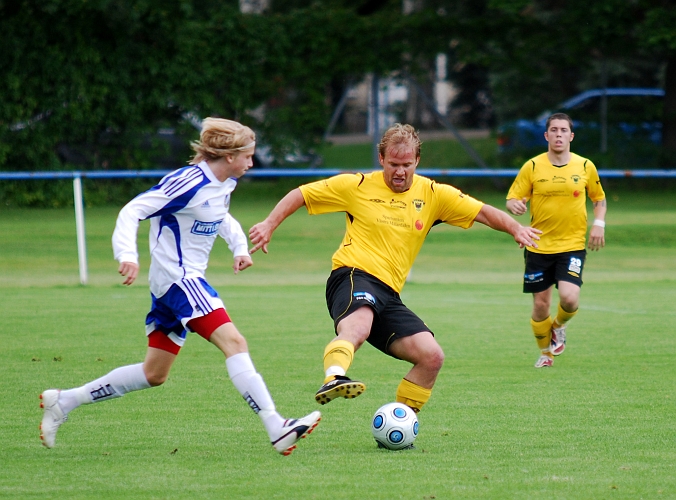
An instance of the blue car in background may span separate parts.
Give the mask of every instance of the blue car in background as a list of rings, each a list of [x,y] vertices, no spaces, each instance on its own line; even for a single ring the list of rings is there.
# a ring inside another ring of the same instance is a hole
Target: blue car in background
[[[665,90],[656,88],[605,88],[585,91],[563,102],[554,110],[545,111],[533,120],[521,119],[506,123],[498,128],[497,140],[499,153],[512,153],[546,149],[547,143],[544,138],[545,125],[548,117],[555,112],[563,112],[572,117],[576,135],[574,145],[575,151],[587,152],[600,151],[601,135],[601,114],[602,97],[607,95],[607,140],[608,148],[626,149],[628,143],[660,145],[662,133],[661,113]]]

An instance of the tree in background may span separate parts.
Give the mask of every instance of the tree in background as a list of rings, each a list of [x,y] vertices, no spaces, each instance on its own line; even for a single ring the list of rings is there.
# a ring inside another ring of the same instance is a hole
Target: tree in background
[[[156,131],[170,126],[194,137],[195,132],[183,117],[228,116],[253,126],[280,156],[294,144],[306,149],[319,141],[330,115],[326,95],[331,82],[370,71],[387,71],[401,67],[401,54],[408,48],[404,19],[387,11],[377,16],[365,16],[349,8],[326,9],[320,3],[282,13],[272,11],[264,15],[241,15],[237,3],[211,0],[120,0],[113,2],[96,2],[19,0],[15,2],[0,2],[0,69],[0,90],[0,167],[13,170],[58,169],[77,161],[86,168],[145,168],[155,166],[162,149]],[[264,116],[255,114],[262,104],[266,106]]]
[[[586,88],[600,86],[602,67],[608,85],[662,85],[667,91],[663,116],[664,157],[673,158],[676,151],[676,7],[669,0],[566,0],[405,0],[416,7],[411,15],[401,15],[404,2],[397,0],[272,0],[263,15],[241,14],[238,0],[127,0],[82,2],[74,0],[0,0],[0,166],[4,170],[34,170],[72,168],[152,168],[169,147],[156,132],[169,127],[191,138],[197,133],[185,117],[226,116],[254,126],[280,157],[291,148],[309,149],[319,143],[331,113],[331,89],[372,71],[381,74],[399,70],[424,77],[430,70],[424,63],[440,52],[449,54],[449,66],[463,71],[448,72],[460,87],[463,105],[475,106],[481,101],[501,119],[535,114]],[[470,116],[471,124],[491,121]]]
[[[485,67],[490,75],[493,103],[499,120],[534,116],[544,109],[550,109],[565,99],[583,90],[608,86],[636,86],[663,87],[666,92],[663,114],[663,152],[672,167],[676,144],[676,4],[667,0],[605,0],[592,2],[582,0],[428,0],[428,6],[456,19],[453,44],[457,60]]]

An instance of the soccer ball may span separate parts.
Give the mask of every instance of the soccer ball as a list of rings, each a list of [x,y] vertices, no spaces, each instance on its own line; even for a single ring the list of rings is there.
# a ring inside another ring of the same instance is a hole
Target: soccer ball
[[[372,432],[375,439],[379,446],[392,450],[400,450],[408,447],[413,444],[417,436],[419,424],[416,414],[410,407],[398,402],[392,402],[384,405],[377,410],[374,415],[372,421]]]

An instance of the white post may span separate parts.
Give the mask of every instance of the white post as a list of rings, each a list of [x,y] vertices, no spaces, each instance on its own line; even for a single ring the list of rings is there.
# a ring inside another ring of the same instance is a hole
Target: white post
[[[449,85],[447,81],[447,55],[443,53],[437,53],[435,64],[436,68],[436,78],[434,84],[434,96],[437,112],[445,117],[448,112],[448,107],[450,98]]]
[[[87,263],[84,215],[81,176],[76,172],[73,181],[74,202],[75,210],[76,226],[78,253],[80,283],[85,286],[88,280],[87,273]]]
[[[240,12],[246,14],[262,14],[269,6],[269,0],[239,0]]]

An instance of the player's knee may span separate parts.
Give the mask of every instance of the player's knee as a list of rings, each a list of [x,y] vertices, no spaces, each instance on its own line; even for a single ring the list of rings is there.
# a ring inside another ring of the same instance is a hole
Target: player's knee
[[[237,332],[237,334],[231,337],[231,342],[234,348],[239,352],[248,352],[248,345],[246,340],[244,336]]]
[[[248,352],[248,346],[246,340],[232,323],[227,323],[216,329],[210,337],[209,341],[216,346],[227,356],[232,356],[232,355],[244,352]]]
[[[562,297],[560,301],[560,304],[563,310],[569,313],[571,313],[575,312],[578,308],[578,302],[577,298],[566,298]]]
[[[168,377],[168,373],[145,373],[149,385],[152,387],[156,387],[162,385],[166,381]]]
[[[560,292],[559,301],[560,306],[567,312],[571,313],[577,310],[579,303],[579,289],[577,290],[571,290],[573,291]]]
[[[427,371],[435,374],[439,372],[443,365],[445,357],[443,350],[439,347],[435,348],[437,349],[430,350],[424,353],[419,364],[417,365],[424,367]]]
[[[551,300],[547,298],[543,297],[534,297],[533,308],[534,312],[548,312],[550,308],[551,304]]]
[[[429,361],[430,369],[436,372],[440,371],[443,365],[445,358],[444,352],[439,348],[429,356]]]

